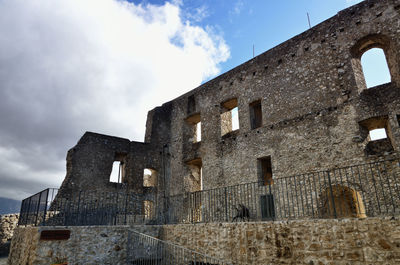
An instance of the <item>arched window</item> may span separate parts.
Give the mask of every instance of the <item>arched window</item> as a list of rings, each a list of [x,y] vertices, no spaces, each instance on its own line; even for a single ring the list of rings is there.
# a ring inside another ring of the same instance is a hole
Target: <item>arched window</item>
[[[366,218],[366,213],[365,208],[362,197],[359,192],[351,188],[341,185],[333,185],[327,188],[321,193],[319,197],[320,205],[320,209],[319,209],[321,217],[328,218],[342,218],[347,217]]]
[[[384,84],[390,82],[394,82],[398,84],[400,80],[398,61],[398,51],[391,41],[389,37],[381,34],[371,34],[357,41],[351,49],[352,59],[351,61],[356,83],[359,91],[378,85]]]
[[[389,70],[384,51],[380,48],[372,48],[364,53],[361,57],[361,63],[364,76],[367,88],[373,87],[379,85],[391,82],[391,79]]]

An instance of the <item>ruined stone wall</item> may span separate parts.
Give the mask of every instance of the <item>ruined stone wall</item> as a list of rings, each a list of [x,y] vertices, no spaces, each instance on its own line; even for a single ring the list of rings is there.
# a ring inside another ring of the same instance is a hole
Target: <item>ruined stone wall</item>
[[[400,223],[399,219],[368,218],[363,219],[318,220],[279,222],[229,223],[215,223],[190,225],[140,226],[131,226],[133,230],[160,238],[213,257],[231,261],[235,264],[335,264],[339,265],[352,264],[400,264]],[[70,264],[122,264],[126,263],[127,226],[106,226],[94,227],[54,227],[38,228],[30,227],[18,228],[12,242],[12,250],[9,257],[9,264],[49,264],[59,257],[65,257]],[[71,231],[69,240],[40,240],[40,231],[50,229],[67,229]]]
[[[70,197],[73,191],[89,189],[114,190],[122,185],[108,182],[113,161],[124,161],[124,182],[137,193],[144,194],[145,198],[155,198],[161,206],[165,196],[261,180],[258,159],[271,157],[273,179],[297,174],[399,156],[400,146],[400,53],[400,32],[400,0],[368,0],[344,10],[327,20],[185,94],[152,110],[148,114],[144,144],[124,139],[87,132],[73,149],[68,152],[67,163],[67,175],[60,191]],[[391,73],[391,83],[367,89],[361,67],[360,58],[364,51],[374,47],[383,48]],[[157,186],[143,188],[143,171],[146,167],[157,172]],[[375,142],[369,141],[368,132],[378,126],[386,128],[388,139]],[[239,129],[230,132],[232,121],[226,111],[238,106]],[[256,129],[254,102],[261,102],[261,123]],[[196,141],[196,125],[201,121],[201,141]]]
[[[7,214],[5,215],[1,215],[0,218],[0,256],[8,255],[11,240],[13,236],[14,230],[17,226],[18,222],[19,214]]]
[[[342,11],[333,17],[222,75],[170,102],[165,106],[169,111],[172,105],[170,127],[165,127],[165,123],[157,124],[157,113],[152,113],[151,129],[147,128],[147,139],[158,138],[149,136],[155,131],[159,132],[167,128],[171,130],[164,132],[171,135],[169,143],[170,161],[170,182],[182,184],[169,186],[169,191],[172,195],[192,190],[181,183],[190,183],[191,174],[190,161],[201,159],[203,178],[203,189],[259,180],[257,170],[257,158],[271,156],[274,178],[372,160],[399,151],[400,137],[400,130],[396,115],[400,113],[399,64],[400,37],[399,39],[400,2],[392,0],[376,1],[370,0]],[[360,66],[360,57],[366,46],[383,48],[388,59],[392,82],[381,86],[366,89]],[[368,118],[387,116],[392,150],[372,154],[367,152],[368,136],[359,124]],[[238,102],[240,129],[222,137],[221,130],[226,130],[226,124],[221,119],[221,113],[226,110],[221,104],[235,97]],[[251,130],[250,103],[261,99],[262,111],[262,126]],[[201,142],[193,143],[193,124],[187,121],[195,114],[200,115],[202,135]]]
[[[82,226],[80,227],[47,227],[43,228],[33,227],[20,227],[16,229],[15,234],[12,241],[11,250],[8,261],[10,265],[18,264],[35,265],[59,263],[55,261],[61,260],[66,261],[70,264],[126,264],[126,247],[128,236],[127,237],[128,226],[96,226],[86,227]],[[66,229],[70,230],[70,238],[66,240],[41,240],[40,237],[41,230],[64,230]]]
[[[188,225],[171,225],[163,226],[162,239],[167,240],[202,253],[206,253],[210,256],[231,261],[235,264],[338,264],[398,264],[400,260],[400,220],[369,218],[364,220],[358,219],[326,220],[253,223],[223,223]]]

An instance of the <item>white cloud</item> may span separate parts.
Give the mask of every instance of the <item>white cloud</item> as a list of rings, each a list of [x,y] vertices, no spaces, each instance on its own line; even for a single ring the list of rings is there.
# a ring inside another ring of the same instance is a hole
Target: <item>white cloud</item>
[[[123,1],[109,0],[46,0],[30,1],[16,0],[10,1],[0,0],[0,155],[0,197],[22,198],[28,184],[37,189],[60,184],[65,174],[65,157],[67,150],[74,145],[85,131],[92,131],[124,137],[142,142],[147,111],[197,86],[204,80],[219,73],[218,65],[229,57],[229,50],[223,38],[209,27],[203,28],[182,20],[180,3],[176,1],[159,6],[149,5],[137,5]]]

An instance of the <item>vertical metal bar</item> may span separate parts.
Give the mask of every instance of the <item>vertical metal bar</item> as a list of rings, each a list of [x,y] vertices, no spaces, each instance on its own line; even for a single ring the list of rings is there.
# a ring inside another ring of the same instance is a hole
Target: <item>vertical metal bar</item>
[[[297,211],[297,217],[301,216],[300,215],[299,210],[299,203],[297,189],[297,182],[296,175],[293,176],[295,187],[295,195],[296,199]]]
[[[125,195],[125,199],[124,214],[124,225],[128,224],[127,223],[127,215],[128,211],[127,207],[128,199],[128,193],[126,190]]]
[[[224,194],[225,208],[224,206],[225,210],[225,221],[228,222],[228,204],[227,199],[228,201],[227,194],[227,187],[225,187],[224,190]]]
[[[312,192],[312,184],[310,179],[310,175],[306,175],[308,176],[308,182],[310,186],[310,192],[311,204],[312,216],[314,219],[314,208]]]
[[[392,213],[394,217],[396,210],[396,206],[394,201],[391,187],[390,183],[389,178],[390,175],[386,165],[385,161],[382,162],[385,168],[387,184],[389,188],[390,195],[392,203],[393,209]],[[395,186],[396,188],[397,186],[397,182],[395,177],[393,181]],[[397,194],[400,194],[400,193],[397,189]],[[393,161],[389,161],[387,162],[391,162]],[[391,167],[392,169],[392,166]]]
[[[371,163],[369,163],[369,166],[371,174],[372,181],[375,192],[375,195],[377,200],[377,204],[379,212],[380,215],[381,213],[381,209],[379,200],[376,186],[376,181],[373,175],[374,175],[373,171],[372,170]]]
[[[315,179],[315,173],[313,173],[312,176],[314,186],[314,190],[316,203],[316,207],[315,211],[316,211],[315,215],[318,215],[318,207],[320,202],[319,201],[317,191],[317,185]],[[314,212],[313,215],[314,217]]]
[[[44,213],[43,222],[43,226],[47,225],[46,224],[47,208],[48,198],[50,190],[51,189],[46,189],[47,191],[45,203]]]
[[[39,196],[37,207],[36,214],[35,222],[35,226],[39,225],[37,224],[39,212],[40,210],[41,193],[42,193],[41,191],[39,194],[38,192]]]
[[[331,195],[332,206],[333,208],[334,214],[334,218],[337,218],[337,214],[336,209],[334,198],[332,184],[330,176],[330,172],[328,170],[327,172],[328,182]]]
[[[283,197],[284,195],[281,196],[280,187],[280,186],[282,182],[282,178],[276,180],[277,195],[277,199],[279,207],[278,206],[279,210],[280,218],[281,220],[285,214],[285,205]],[[282,197],[283,203],[282,205],[281,201],[281,197]],[[282,207],[283,204],[283,209]],[[278,184],[279,182],[279,186]]]
[[[268,185],[269,193],[269,200],[272,202],[270,206],[269,204],[268,211],[269,209],[268,216],[270,216],[273,222],[275,219],[275,213],[274,215],[275,211],[274,200],[273,196],[271,192],[271,186],[274,184],[270,183],[269,187]]]
[[[78,214],[77,212],[78,216],[77,215],[78,225],[79,223],[79,219],[81,219],[80,209],[81,197],[81,191],[79,191],[78,202],[78,208],[77,210]]]
[[[289,185],[289,189],[291,197],[291,204],[293,211],[293,217],[295,220],[296,216],[295,209],[295,204],[293,194],[293,186],[292,181],[293,183],[293,178],[291,177],[286,178],[289,180],[290,180]]]
[[[379,162],[375,162],[377,163],[373,163],[376,165],[377,173],[379,180],[380,185],[382,190],[382,195],[383,197],[386,210],[386,213],[388,213],[388,205],[386,201],[386,193],[384,188],[383,183],[381,176],[381,171],[379,167]]]
[[[288,196],[286,196],[288,204],[288,216],[289,220],[291,218],[290,205],[289,193],[288,189],[287,180],[288,179],[284,178],[285,182],[286,190],[286,195]]]
[[[345,201],[344,187],[340,169],[338,169],[339,173],[338,172],[340,179],[340,184],[342,185],[339,185],[341,187],[337,187],[339,186],[337,184],[336,187],[339,188],[341,188],[343,197]],[[344,208],[344,204],[343,206],[340,202],[339,205],[339,207],[337,207],[337,211],[340,207],[340,212],[342,215],[342,217],[345,213],[344,214],[345,209]],[[333,169],[334,174],[335,178],[335,180],[337,180],[337,176],[336,174],[337,170]],[[339,197],[339,194],[338,195]],[[340,214],[339,215],[340,217]]]
[[[251,183],[251,190],[252,202],[252,206],[253,210],[255,213],[255,220],[260,220],[260,216],[259,218],[256,204],[256,183]]]
[[[322,192],[321,177],[320,173],[322,172],[318,172],[318,177],[317,177],[319,189],[320,193],[319,191],[319,196],[316,197],[322,196]],[[319,203],[318,207],[320,208],[319,217],[321,218],[323,217],[322,213],[323,213],[324,202],[319,201]],[[325,184],[325,177],[323,173],[322,174],[324,178],[324,186]]]

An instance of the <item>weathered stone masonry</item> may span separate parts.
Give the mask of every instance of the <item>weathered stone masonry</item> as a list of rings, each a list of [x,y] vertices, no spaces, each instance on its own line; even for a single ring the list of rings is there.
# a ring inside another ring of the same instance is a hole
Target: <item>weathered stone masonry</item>
[[[385,155],[397,156],[400,144],[400,131],[398,118],[400,113],[400,66],[399,62],[400,40],[400,0],[374,1],[370,0],[341,11],[335,16],[220,76],[181,96],[150,111],[147,118],[145,143],[131,142],[125,139],[87,132],[73,149],[68,152],[67,163],[67,175],[59,194],[69,194],[74,191],[92,189],[112,189],[121,184],[108,183],[113,161],[123,161],[124,173],[123,179],[135,192],[168,195],[260,180],[257,165],[258,158],[270,157],[273,179],[299,173],[374,160]],[[364,51],[374,47],[383,48],[391,73],[391,83],[367,89],[361,67],[360,58]],[[150,168],[158,175],[155,189],[143,189],[143,168]],[[369,130],[384,127],[389,138],[371,143],[368,137]],[[225,112],[237,106],[239,116],[239,130],[230,131],[231,122]],[[201,142],[194,141],[197,122],[201,122]],[[198,177],[201,168],[202,180]]]
[[[326,186],[310,189],[316,199],[327,202],[325,211],[334,203],[340,207],[347,203],[343,198],[345,191],[348,200],[359,201],[367,199],[362,197],[382,196],[372,202],[349,207],[353,212],[343,212],[335,217],[357,217],[366,219],[333,219],[330,213],[313,209],[311,218],[328,218],[324,220],[304,220],[284,222],[210,223],[192,225],[136,226],[132,228],[199,251],[240,264],[394,264],[400,263],[399,219],[372,218],[368,211],[376,203],[390,197],[393,208],[390,214],[397,215],[400,196],[396,179],[399,175],[400,126],[400,0],[368,0],[340,12],[335,16],[175,99],[148,112],[144,142],[133,142],[127,139],[87,132],[67,154],[67,174],[57,198],[76,198],[79,192],[91,190],[111,191],[128,189],[143,201],[143,207],[132,216],[143,214],[150,209],[152,201],[158,203],[156,216],[162,221],[168,206],[163,199],[173,195],[262,180],[264,188],[295,174],[347,166],[372,161],[394,158],[387,168],[379,169],[388,176],[378,192],[373,187],[367,172],[359,177],[366,190],[360,191],[348,181],[331,184],[331,200],[327,200]],[[71,262],[123,264],[126,254],[124,248],[127,227],[71,227],[71,239],[63,242],[41,242],[39,238],[40,228],[18,228],[10,263],[42,264],[59,255],[72,255]],[[391,82],[367,89],[360,61],[362,54],[372,48],[379,48],[384,51],[390,72]],[[109,182],[112,166],[114,161],[121,161],[121,183]],[[297,179],[273,196],[282,195],[308,183]],[[384,128],[388,138],[376,141],[370,140],[370,130]],[[238,107],[239,129],[233,130],[231,110]],[[211,199],[192,211],[194,222],[206,213],[200,208]],[[177,208],[178,212],[186,206],[182,200]],[[296,205],[288,205],[294,212],[299,211]],[[278,213],[281,209],[276,206],[276,217],[281,220]],[[308,203],[307,199],[300,198],[296,201]],[[26,245],[28,237],[34,243]],[[144,174],[146,168],[152,175]]]
[[[8,214],[4,215],[0,215],[0,256],[7,255],[9,251],[11,240],[13,236],[14,230],[17,226],[18,220],[18,214]]]
[[[131,229],[181,245],[209,255],[231,261],[235,264],[333,264],[337,265],[354,264],[400,264],[400,224],[398,219],[394,220],[378,218],[366,218],[368,219],[318,220],[279,222],[223,223],[169,225],[159,226],[144,225],[131,227]],[[9,259],[9,264],[50,264],[58,257],[65,257],[70,264],[126,264],[126,254],[127,233],[129,226],[94,226],[92,227],[30,227],[17,229]],[[70,230],[71,236],[68,240],[56,241],[40,240],[41,230]]]

